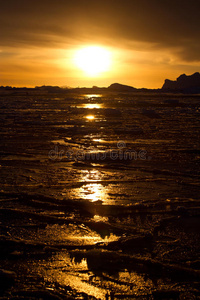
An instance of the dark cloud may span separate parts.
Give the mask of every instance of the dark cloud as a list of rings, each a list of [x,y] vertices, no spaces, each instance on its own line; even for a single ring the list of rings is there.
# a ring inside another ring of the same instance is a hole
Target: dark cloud
[[[1,37],[0,42],[2,46],[33,45],[52,47],[59,45],[65,46],[70,43],[82,41],[104,42],[126,47],[133,41],[148,43],[156,49],[169,49],[177,54],[182,59],[188,61],[200,61],[200,19],[199,15],[200,7],[200,0],[194,0],[122,0],[97,0],[93,1],[75,0],[70,2],[66,0],[37,0],[33,1],[15,0],[8,0],[1,3],[0,18],[0,33]]]

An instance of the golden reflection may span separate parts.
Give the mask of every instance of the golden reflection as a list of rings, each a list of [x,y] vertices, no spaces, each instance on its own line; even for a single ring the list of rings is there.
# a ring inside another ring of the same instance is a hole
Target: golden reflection
[[[112,202],[108,194],[108,188],[104,186],[105,185],[100,182],[104,179],[104,174],[98,170],[96,169],[93,169],[89,170],[82,170],[81,172],[81,176],[80,180],[83,184],[81,187],[73,189],[73,193],[72,193],[75,198],[81,198],[79,199],[89,200],[90,202],[94,202],[99,201],[103,203],[101,204],[106,204],[107,202],[111,203]]]
[[[40,234],[44,241],[47,241],[52,240],[58,244],[63,242],[64,241],[69,245],[83,245],[94,244],[100,242],[102,242],[102,237],[97,233],[86,226],[84,224],[80,225],[74,225],[70,224],[69,226],[65,225],[59,226],[61,225],[54,224],[56,225],[47,225],[45,229],[45,231],[41,231]]]
[[[75,268],[77,269],[75,270],[87,270],[88,268],[87,259],[85,258],[82,259],[81,262],[76,262],[75,258],[74,256],[71,262],[72,266]]]
[[[91,201],[91,202],[100,201],[104,201],[106,197],[104,189],[104,187],[100,184],[92,183],[94,184],[88,184],[82,187],[80,193],[84,196],[82,197]]]
[[[45,278],[50,282],[56,282],[64,286],[69,286],[77,292],[80,293],[85,293],[98,299],[105,299],[106,290],[102,287],[96,286],[90,283],[90,276],[86,259],[84,258],[79,262],[75,262],[74,257],[73,260],[67,252],[63,254],[57,254],[49,263],[45,269],[41,263],[37,264],[36,268],[40,274],[42,273]]]
[[[87,99],[94,98],[99,98],[103,96],[100,94],[87,94],[85,95],[84,95]]]
[[[89,109],[95,109],[93,108],[97,109],[100,109],[102,105],[101,104],[93,103],[87,103],[89,104],[84,104],[84,106],[82,107]]]
[[[102,174],[97,170],[93,169],[91,170],[82,170],[82,176],[81,181],[95,181],[93,180],[97,181],[101,181],[102,177]]]
[[[45,265],[40,261],[35,266],[35,270],[49,282],[56,282],[60,285],[64,286],[69,286],[77,292],[80,293],[85,293],[98,299],[105,300],[107,292],[113,290],[117,295],[122,295],[121,299],[127,295],[127,300],[132,295],[143,294],[148,290],[153,290],[154,285],[151,279],[145,279],[144,276],[136,273],[127,269],[114,273],[110,274],[107,272],[102,273],[102,275],[107,275],[102,277],[100,272],[95,273],[95,263],[104,257],[104,253],[98,250],[91,252],[88,259],[86,251],[82,259],[78,260],[73,257],[73,253],[70,256],[69,253],[61,253],[57,254]],[[89,268],[94,265],[94,270]],[[102,270],[104,270],[104,266],[102,264]],[[77,251],[74,252],[76,257]]]
[[[88,115],[87,117],[86,115],[86,119],[90,120],[94,120],[96,118],[92,115]]]
[[[108,221],[108,217],[104,217],[99,215],[94,215],[93,220],[93,221],[98,222],[107,222]]]
[[[106,142],[102,139],[93,139],[94,142],[99,142],[101,143]]]

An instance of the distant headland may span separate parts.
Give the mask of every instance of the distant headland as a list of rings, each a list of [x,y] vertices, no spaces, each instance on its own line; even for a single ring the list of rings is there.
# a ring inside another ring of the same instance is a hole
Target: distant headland
[[[115,92],[120,93],[144,92],[171,93],[200,94],[200,73],[196,72],[195,74],[189,75],[182,74],[174,81],[167,79],[165,79],[163,86],[159,89],[136,88],[134,87],[118,83],[114,83],[107,87],[102,87],[94,86],[90,88],[86,87],[68,88],[70,87],[48,86],[45,85],[41,86],[37,86],[34,88],[25,88],[27,87],[20,88],[8,86],[0,86],[0,92],[14,93],[18,92],[27,93],[31,92],[35,93],[39,92],[50,93],[77,93],[81,94],[82,93],[95,94]]]
[[[162,88],[162,90],[169,91],[179,91],[195,93],[200,93],[200,73],[197,72],[193,74],[188,76],[184,74],[180,75],[176,80],[177,81],[171,81],[173,80],[166,79],[164,84]]]

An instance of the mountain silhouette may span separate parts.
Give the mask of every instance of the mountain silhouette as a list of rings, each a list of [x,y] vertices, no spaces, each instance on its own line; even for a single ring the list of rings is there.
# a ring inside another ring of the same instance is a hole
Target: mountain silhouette
[[[108,90],[113,91],[129,92],[136,91],[137,89],[131,86],[121,84],[117,83],[115,83],[111,84],[108,88]]]
[[[118,83],[114,83],[107,87],[100,87],[96,86],[90,87],[76,87],[76,88],[53,86],[49,85],[37,86],[34,88],[19,88],[8,86],[0,86],[0,92],[6,91],[12,93],[19,93],[17,92],[25,93],[38,92],[38,93],[42,92],[53,93],[72,93],[70,92],[79,93],[85,93],[98,94],[110,92],[125,93],[137,92],[162,93],[183,93],[200,94],[200,72],[195,73],[191,75],[181,74],[175,81],[167,79],[166,78],[162,88],[157,89],[137,88],[131,86]]]
[[[184,74],[183,74],[178,77],[176,81],[171,81],[173,80],[166,79],[164,84],[162,88],[162,90],[171,91],[181,91],[196,92],[200,92],[200,73],[197,72],[193,74],[188,76]]]

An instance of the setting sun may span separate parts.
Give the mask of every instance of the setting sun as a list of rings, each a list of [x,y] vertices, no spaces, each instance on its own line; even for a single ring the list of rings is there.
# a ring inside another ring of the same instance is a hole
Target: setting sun
[[[111,63],[111,55],[109,51],[105,48],[98,46],[88,46],[77,50],[77,51],[75,55],[75,63],[78,68],[85,72],[86,75],[91,77],[98,76],[102,73],[108,71],[110,67]]]

